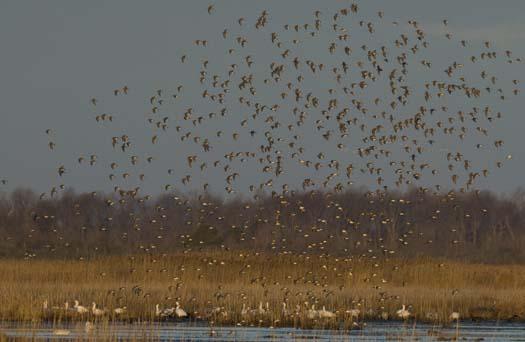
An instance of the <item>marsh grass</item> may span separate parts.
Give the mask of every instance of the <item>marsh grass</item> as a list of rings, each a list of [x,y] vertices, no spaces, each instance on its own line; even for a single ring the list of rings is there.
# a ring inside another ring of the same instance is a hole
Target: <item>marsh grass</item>
[[[459,311],[462,319],[508,319],[525,320],[525,265],[485,265],[427,259],[395,259],[381,260],[304,255],[268,255],[245,252],[226,252],[218,251],[167,255],[123,257],[107,257],[81,261],[61,260],[0,260],[0,320],[23,322],[56,322],[96,320],[99,324],[113,320],[132,321],[156,321],[154,306],[158,303],[163,307],[173,307],[178,300],[189,315],[191,321],[204,321],[209,325],[288,326],[307,328],[357,328],[361,322],[385,318],[396,319],[395,312],[403,304],[408,305],[416,320],[448,323],[451,311]],[[81,315],[63,309],[66,300],[72,308],[74,299],[78,299],[82,305],[90,307],[92,302],[108,311],[107,315],[96,319],[89,314]],[[308,319],[307,308],[314,304],[318,310],[323,307],[336,313],[337,319]],[[251,309],[256,309],[260,302],[269,304],[270,312],[241,315],[243,303]],[[127,313],[118,317],[112,313],[113,308],[127,306]],[[359,318],[352,318],[345,310],[359,308]],[[48,299],[50,309],[44,311],[41,304]],[[288,314],[281,311],[283,300],[287,303]]]

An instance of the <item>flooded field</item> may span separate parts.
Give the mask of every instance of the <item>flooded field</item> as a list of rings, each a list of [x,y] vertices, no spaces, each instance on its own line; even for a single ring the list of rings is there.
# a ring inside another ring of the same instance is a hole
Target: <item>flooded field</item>
[[[49,324],[35,326],[6,323],[0,324],[0,331],[2,339],[33,340],[47,341],[52,340],[127,340],[170,341],[451,341],[455,340],[474,341],[525,341],[525,324],[519,323],[500,323],[496,322],[476,323],[463,323],[458,326],[451,326],[445,327],[414,323],[390,323],[372,322],[367,324],[363,329],[348,331],[320,330],[307,330],[288,328],[228,327],[211,328],[205,325],[181,323],[115,324],[87,325],[80,323],[68,325],[55,325]]]

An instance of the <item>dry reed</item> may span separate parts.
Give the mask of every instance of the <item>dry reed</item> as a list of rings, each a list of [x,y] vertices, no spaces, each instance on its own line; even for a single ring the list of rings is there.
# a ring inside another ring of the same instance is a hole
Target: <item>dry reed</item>
[[[67,300],[72,307],[74,298],[90,308],[92,301],[109,312],[103,320],[156,320],[154,305],[158,303],[163,307],[174,306],[177,300],[190,315],[192,320],[205,320],[211,324],[313,327],[351,327],[354,322],[385,318],[396,319],[395,312],[403,304],[410,305],[410,310],[416,320],[447,322],[451,311],[458,311],[463,319],[525,319],[525,266],[472,264],[428,259],[382,260],[305,255],[269,255],[241,252],[226,252],[219,251],[168,255],[123,257],[108,257],[81,261],[61,260],[0,260],[0,319],[19,321],[59,321],[92,319],[89,313],[83,316],[62,308]],[[324,306],[337,314],[337,319],[308,319],[306,310],[313,305],[318,309]],[[243,304],[254,312],[260,302],[270,307],[269,312],[241,314]],[[118,317],[111,313],[113,308],[127,306],[127,313]],[[360,310],[359,317],[353,318],[345,311],[356,308]],[[41,303],[47,299],[50,307],[45,311]],[[287,313],[282,310],[282,302],[287,302]]]

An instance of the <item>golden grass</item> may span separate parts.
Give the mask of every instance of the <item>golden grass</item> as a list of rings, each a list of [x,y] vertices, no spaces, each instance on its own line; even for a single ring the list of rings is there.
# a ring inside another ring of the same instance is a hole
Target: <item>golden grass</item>
[[[109,257],[84,261],[30,260],[0,260],[0,320],[26,321],[92,319],[89,315],[83,316],[61,309],[42,310],[42,302],[47,299],[50,306],[61,306],[67,301],[72,305],[75,298],[88,307],[93,302],[111,312],[113,308],[127,306],[127,314],[117,317],[110,313],[102,319],[128,319],[155,320],[154,307],[157,302],[163,307],[174,306],[177,300],[193,319],[205,319],[214,324],[315,327],[350,327],[353,321],[380,319],[381,315],[388,314],[389,319],[396,319],[395,312],[403,304],[411,305],[410,309],[416,320],[447,322],[451,311],[458,311],[463,319],[525,319],[525,265],[484,265],[426,259],[400,260],[379,260],[298,255],[265,255],[241,252],[203,252],[162,256]],[[337,319],[308,319],[306,303],[319,309],[323,306],[336,313]],[[243,304],[253,309],[258,308],[259,302],[269,303],[270,313],[240,315]],[[353,319],[344,311],[355,308],[360,310],[359,319]],[[287,302],[288,313],[284,314],[281,309],[283,301]],[[295,314],[296,305],[301,309]]]

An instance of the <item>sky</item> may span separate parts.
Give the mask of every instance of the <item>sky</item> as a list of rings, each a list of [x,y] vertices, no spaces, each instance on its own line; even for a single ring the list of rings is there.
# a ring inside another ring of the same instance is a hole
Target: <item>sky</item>
[[[5,0],[0,6],[0,40],[2,47],[0,58],[0,179],[8,180],[6,191],[22,186],[43,192],[62,183],[81,191],[113,189],[112,183],[107,181],[108,165],[114,160],[120,165],[115,174],[133,170],[132,178],[143,171],[147,180],[141,186],[149,192],[160,192],[166,184],[190,191],[192,186],[184,187],[179,179],[191,172],[195,188],[207,182],[219,192],[224,188],[224,173],[212,172],[207,176],[187,169],[185,155],[201,153],[198,145],[181,141],[172,128],[178,124],[170,122],[170,133],[154,133],[145,121],[150,107],[148,99],[159,89],[173,93],[179,84],[184,84],[184,99],[188,104],[167,106],[170,115],[181,115],[188,106],[198,102],[202,91],[197,81],[200,63],[205,58],[210,61],[210,73],[224,71],[230,60],[226,50],[235,43],[225,44],[219,36],[225,27],[238,32],[237,18],[245,17],[249,27],[237,33],[249,37],[248,49],[241,55],[251,54],[256,61],[255,71],[267,70],[276,53],[268,43],[269,32],[281,31],[284,24],[312,21],[312,14],[319,8],[325,17],[339,8],[350,5],[350,1],[239,1],[235,0],[215,1],[45,1]],[[418,20],[430,38],[436,36],[432,59],[435,64],[453,59],[459,50],[445,41],[442,20],[446,18],[455,39],[465,39],[478,46],[488,39],[501,54],[508,48],[517,57],[525,57],[525,1],[447,0],[399,0],[395,1],[357,1],[364,15],[371,18],[380,10],[384,11],[386,22]],[[525,185],[525,153],[521,131],[525,123],[521,96],[503,103],[504,118],[494,126],[491,135],[505,140],[504,153],[512,155],[512,159],[478,186],[505,194]],[[134,152],[141,159],[137,168],[123,167],[128,157],[111,149],[110,138],[118,133],[134,137]],[[439,149],[463,149],[481,165],[494,154],[477,151],[472,147],[456,147],[461,141],[438,141],[438,147],[425,158],[435,162],[441,170],[447,163],[437,162]],[[231,150],[250,150],[257,145],[243,135],[238,143],[218,143],[207,160],[209,164]],[[500,62],[491,66],[491,73],[497,75],[499,80],[524,79],[524,64],[509,67]],[[233,166],[240,173],[238,189],[268,179],[249,164]],[[301,132],[305,149],[314,156],[323,150],[330,158],[330,147],[306,130]],[[240,121],[231,119],[207,124],[194,130],[194,135],[207,136],[218,130],[227,131]],[[288,167],[279,184],[292,184],[309,173],[294,165]],[[316,56],[320,61],[327,52],[324,44],[313,42],[302,47],[303,56]],[[269,12],[269,22],[263,33],[254,33],[253,22],[264,9]],[[80,155],[88,159],[90,154],[97,154],[97,167],[78,167],[76,160]],[[262,88],[257,95],[271,103],[277,94],[275,89]],[[115,116],[114,122],[99,124],[94,119],[95,115],[106,112]],[[311,89],[319,91],[327,84],[323,79],[310,79],[305,81]],[[112,91],[125,85],[131,89],[127,97],[114,97]],[[375,178],[362,176],[355,181],[356,186],[371,186]],[[193,45],[196,39],[209,39],[209,47],[204,50]],[[369,39],[364,33],[350,30],[350,34],[363,42]],[[65,177],[57,178],[58,165],[65,165],[67,171]],[[152,134],[159,134],[159,143],[153,147],[149,142]],[[205,113],[218,110],[208,104],[199,107]],[[355,149],[349,148],[344,158],[355,159]],[[384,29],[384,36],[376,35],[377,42],[394,33]],[[124,181],[120,186],[131,188],[138,182]],[[382,96],[379,88],[370,90],[370,96]],[[216,4],[212,16],[206,12],[210,3]],[[93,96],[100,101],[95,109],[89,102]],[[47,147],[50,139],[57,144],[53,152]],[[180,64],[181,55],[188,55],[189,63]],[[254,122],[253,130],[264,131],[262,125]],[[232,105],[232,111],[244,115],[241,108]],[[155,159],[151,165],[143,161],[148,155]],[[173,177],[165,172],[169,168],[175,169]],[[47,128],[52,129],[51,138],[44,133]],[[416,83],[419,74],[415,72],[412,76]],[[239,53],[237,63],[243,63]]]

